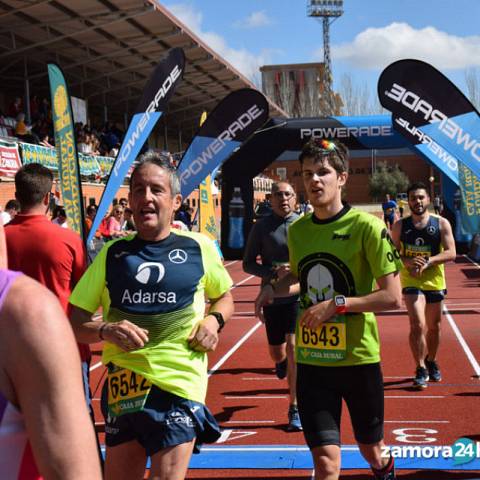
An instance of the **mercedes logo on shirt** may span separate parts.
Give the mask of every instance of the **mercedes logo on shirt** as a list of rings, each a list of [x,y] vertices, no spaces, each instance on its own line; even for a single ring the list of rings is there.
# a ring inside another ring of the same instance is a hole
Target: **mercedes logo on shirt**
[[[135,279],[139,282],[145,285],[150,284],[156,284],[160,282],[163,278],[165,274],[165,268],[162,263],[154,262],[144,262],[138,266],[136,276],[135,274]]]
[[[184,250],[180,249],[175,249],[171,251],[170,251],[168,255],[168,257],[171,262],[176,264],[180,264],[185,263],[188,257],[186,252]]]

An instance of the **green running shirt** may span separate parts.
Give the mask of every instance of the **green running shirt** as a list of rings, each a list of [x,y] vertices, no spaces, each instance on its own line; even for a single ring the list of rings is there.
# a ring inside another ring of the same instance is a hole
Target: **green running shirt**
[[[375,279],[400,270],[402,265],[398,254],[382,221],[370,214],[353,209],[347,204],[338,214],[328,220],[319,220],[311,213],[297,220],[289,229],[288,234],[289,253],[291,272],[299,278],[301,291],[299,316],[310,306],[340,294],[347,297],[367,295],[375,289]],[[380,361],[379,337],[375,315],[370,312],[338,316],[337,320],[345,324],[344,331],[346,336],[343,357],[337,357],[332,353],[319,355],[317,351],[306,348],[301,344],[307,333],[297,320],[296,345],[296,358],[299,363],[336,367],[376,363]]]
[[[205,297],[216,300],[231,288],[232,282],[222,263],[214,243],[203,234],[173,230],[168,237],[158,242],[147,242],[133,235],[107,243],[76,286],[70,298],[72,304],[93,314],[102,305],[104,322],[116,322],[125,319],[149,331],[149,342],[142,348],[128,353],[113,344],[105,342],[102,359],[103,364],[112,363],[140,374],[163,390],[204,404],[207,386],[207,353],[190,350],[187,340],[195,324],[205,317]]]

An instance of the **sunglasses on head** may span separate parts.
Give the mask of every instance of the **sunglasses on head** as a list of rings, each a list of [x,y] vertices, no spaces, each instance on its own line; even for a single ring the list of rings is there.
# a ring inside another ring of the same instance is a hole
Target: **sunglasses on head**
[[[336,151],[337,149],[336,145],[331,141],[324,139],[315,139],[315,146],[324,153],[330,153]]]

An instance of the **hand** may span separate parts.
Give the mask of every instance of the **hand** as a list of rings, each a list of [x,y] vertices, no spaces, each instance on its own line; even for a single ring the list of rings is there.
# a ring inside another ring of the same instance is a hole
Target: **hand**
[[[335,314],[335,306],[333,300],[328,300],[316,304],[312,306],[305,310],[300,318],[300,324],[307,328],[311,330],[315,330],[323,323],[327,321],[332,318]]]
[[[274,299],[274,290],[271,284],[267,284],[262,287],[255,301],[255,314],[263,324],[265,321],[263,314],[262,307],[272,303]]]
[[[428,267],[429,266],[429,262],[427,258],[420,256],[415,256],[417,257],[413,258],[409,265],[408,269],[412,277],[420,277],[423,273]]]
[[[149,340],[148,334],[148,330],[141,328],[127,320],[123,320],[119,322],[107,323],[102,332],[103,337],[105,341],[112,343],[116,345],[123,350],[128,352],[134,350],[144,347]]]
[[[203,320],[195,325],[188,339],[188,341],[190,348],[196,351],[203,352],[214,351],[218,344],[219,337],[218,336],[218,323],[215,317],[207,315]]]

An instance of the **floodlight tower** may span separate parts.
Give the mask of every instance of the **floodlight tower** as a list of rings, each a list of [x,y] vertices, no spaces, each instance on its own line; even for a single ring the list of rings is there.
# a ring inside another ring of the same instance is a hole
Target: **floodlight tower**
[[[330,24],[343,14],[343,0],[309,0],[307,6],[307,15],[311,17],[317,17],[318,19],[322,18],[323,32],[324,62],[325,76],[325,88],[327,95],[327,101],[331,110],[330,114],[333,114],[334,106],[332,86],[331,61],[330,54],[330,36],[329,32],[330,28]]]

